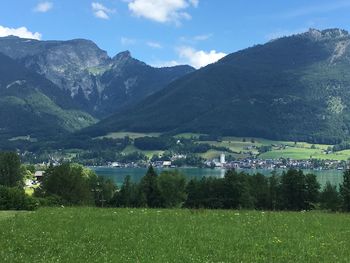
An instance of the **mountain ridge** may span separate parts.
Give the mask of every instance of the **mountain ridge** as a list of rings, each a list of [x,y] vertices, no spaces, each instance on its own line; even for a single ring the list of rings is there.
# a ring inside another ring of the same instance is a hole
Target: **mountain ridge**
[[[83,112],[76,108],[74,103],[69,95],[56,87],[53,83],[37,74],[33,73],[10,58],[0,53],[0,117],[1,121],[0,126],[0,137],[9,139],[16,136],[31,136],[37,138],[48,137],[75,131],[96,122],[94,118],[88,114]]]
[[[119,107],[123,107],[128,103],[132,104],[154,92],[158,91],[170,82],[175,79],[194,70],[193,68],[186,66],[175,67],[171,75],[166,69],[159,69],[155,68],[146,75],[141,77],[137,75],[150,67],[150,66],[132,57],[129,51],[120,52],[112,58],[108,56],[107,52],[99,48],[95,43],[90,40],[82,39],[76,39],[64,41],[51,40],[49,41],[43,41],[28,39],[24,39],[12,36],[0,38],[0,52],[12,58],[32,71],[44,76],[55,84],[62,90],[69,91],[76,104],[83,110],[99,118],[102,118],[115,112]],[[124,94],[131,90],[130,83],[133,83],[133,93],[138,95],[135,98]],[[112,100],[119,97],[123,97],[123,104],[121,99],[117,102]],[[160,83],[154,80],[155,78],[163,79]],[[114,74],[118,74],[118,81],[116,81]],[[109,78],[104,74],[108,73]],[[142,82],[139,86],[138,81]],[[139,80],[133,82],[133,79]]]
[[[217,62],[185,76],[173,82],[166,88],[142,101],[136,106],[104,120],[86,131],[93,135],[123,130],[145,132],[195,132],[224,135],[261,137],[275,139],[300,140],[334,143],[349,137],[350,103],[350,75],[347,70],[350,66],[350,51],[347,45],[340,47],[341,43],[349,41],[350,37],[347,31],[338,29],[322,30],[312,29],[305,33],[281,38],[262,45],[257,45],[228,55]]]

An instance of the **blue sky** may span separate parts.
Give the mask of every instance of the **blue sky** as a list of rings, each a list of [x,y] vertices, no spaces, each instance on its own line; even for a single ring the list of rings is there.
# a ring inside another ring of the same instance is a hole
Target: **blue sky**
[[[198,68],[216,60],[229,53],[257,44],[263,43],[273,38],[305,31],[311,28],[323,29],[337,27],[350,30],[350,0],[296,0],[290,1],[270,0],[164,0],[16,0],[0,0],[0,36],[12,34],[26,37],[39,38],[43,40],[65,40],[77,38],[86,38],[94,41],[111,56],[123,50],[130,50],[134,57],[154,66],[173,65],[185,63],[190,64]]]

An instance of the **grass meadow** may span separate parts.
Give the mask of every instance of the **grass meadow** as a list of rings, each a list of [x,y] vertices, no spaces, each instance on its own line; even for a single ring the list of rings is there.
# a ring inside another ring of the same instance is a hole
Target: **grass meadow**
[[[318,212],[270,212],[248,211],[194,210],[109,209],[87,208],[43,208],[35,212],[0,212],[0,254],[1,262],[160,262],[315,262],[350,262],[350,215]]]
[[[332,147],[332,145],[318,144],[312,144],[304,142],[278,141],[259,138],[241,137],[223,137],[221,141],[203,141],[199,143],[206,143],[218,147],[226,147],[235,153],[223,152],[227,155],[232,155],[234,158],[239,159],[245,158],[250,156],[250,153],[257,155],[262,159],[270,159],[289,158],[297,160],[304,160],[312,158],[315,159],[347,161],[350,157],[350,150],[346,150],[328,154],[324,153],[328,147]],[[161,135],[161,133],[147,133],[125,132],[116,132],[100,137],[119,139],[128,136],[132,139],[134,139],[146,136],[157,137]],[[144,151],[137,148],[133,145],[130,145],[123,150],[123,154],[128,154],[136,151],[144,153],[147,157],[151,158],[154,155],[160,155],[164,153],[164,151]],[[202,158],[209,159],[218,158],[223,151],[220,151],[211,149],[205,153],[199,154]],[[182,133],[173,137],[180,139],[183,138],[187,139],[192,138],[196,138],[204,134],[188,133]],[[270,151],[260,154],[257,148],[251,148],[251,146],[259,147],[264,146],[273,146]],[[286,146],[281,148],[281,145]]]

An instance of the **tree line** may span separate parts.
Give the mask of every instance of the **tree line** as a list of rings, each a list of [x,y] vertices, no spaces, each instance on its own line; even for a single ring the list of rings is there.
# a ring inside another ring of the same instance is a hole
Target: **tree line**
[[[180,208],[237,209],[280,210],[297,211],[315,209],[323,209],[333,211],[350,211],[350,170],[344,172],[342,184],[338,186],[327,183],[322,189],[314,174],[305,174],[300,170],[289,169],[280,175],[273,173],[270,177],[257,173],[252,175],[234,170],[228,170],[223,178],[205,177],[201,179],[193,179],[187,180],[184,175],[176,171],[163,171],[159,175],[151,165],[144,177],[138,182],[133,182],[128,175],[119,188],[110,180],[99,177],[92,171],[80,165],[72,163],[66,163],[55,167],[51,166],[47,169],[43,180],[40,185],[35,191],[33,197],[27,196],[23,189],[23,183],[24,177],[28,170],[24,170],[17,153],[0,153],[0,210],[9,209],[34,209],[39,205],[45,206],[56,205],[78,205],[120,207]]]
[[[275,173],[268,177],[258,173],[251,175],[244,172],[239,172],[232,170],[227,171],[224,178],[204,177],[200,180],[196,179],[192,179],[187,182],[184,176],[176,172],[162,172],[159,176],[151,166],[139,183],[134,183],[130,181],[130,176],[126,178],[120,190],[116,194],[110,205],[121,207],[149,207],[154,208],[161,207],[169,208],[174,207],[220,209],[246,209],[269,210],[281,210],[296,211],[316,209],[322,209],[334,211],[350,211],[350,171],[344,172],[344,182],[338,187],[327,182],[326,186],[322,189],[314,174],[305,174],[300,170],[291,169],[279,175]]]

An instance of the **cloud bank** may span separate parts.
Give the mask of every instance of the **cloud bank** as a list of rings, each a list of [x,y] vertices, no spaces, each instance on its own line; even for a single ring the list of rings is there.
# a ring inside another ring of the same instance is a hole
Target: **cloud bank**
[[[208,65],[216,62],[227,55],[227,54],[222,52],[218,52],[215,50],[207,51],[201,50],[197,50],[191,47],[187,46],[183,46],[176,49],[179,57],[177,60],[165,61],[158,61],[152,64],[155,67],[168,67],[187,64],[197,69],[204,67]]]
[[[152,41],[148,41],[146,44],[150,47],[156,49],[161,49],[162,47],[162,45],[160,43]]]
[[[91,5],[92,10],[95,17],[100,19],[104,19],[106,20],[110,19],[110,15],[116,12],[116,11],[117,10],[108,8],[102,4],[98,2],[93,2]]]
[[[188,20],[192,18],[189,13],[185,12],[186,9],[190,7],[197,7],[199,3],[199,0],[131,0],[128,5],[129,9],[134,15],[138,17],[142,17],[156,22],[163,23],[173,22],[177,25],[181,25],[181,20]]]
[[[37,5],[34,9],[35,12],[45,13],[49,11],[53,8],[53,3],[48,1],[44,1],[46,2],[41,2],[37,4]]]
[[[32,39],[40,40],[42,36],[40,33],[36,32],[34,33],[29,31],[26,27],[12,28],[4,27],[0,25],[0,37],[11,36],[9,35],[17,36],[21,38],[25,38]]]
[[[212,50],[208,52],[201,50],[196,50],[194,49],[195,48],[183,46],[185,47],[180,47],[178,50],[179,56],[182,60],[186,61],[186,63],[196,68],[200,68],[216,62],[227,55],[226,53],[220,52],[215,51],[217,50]]]

